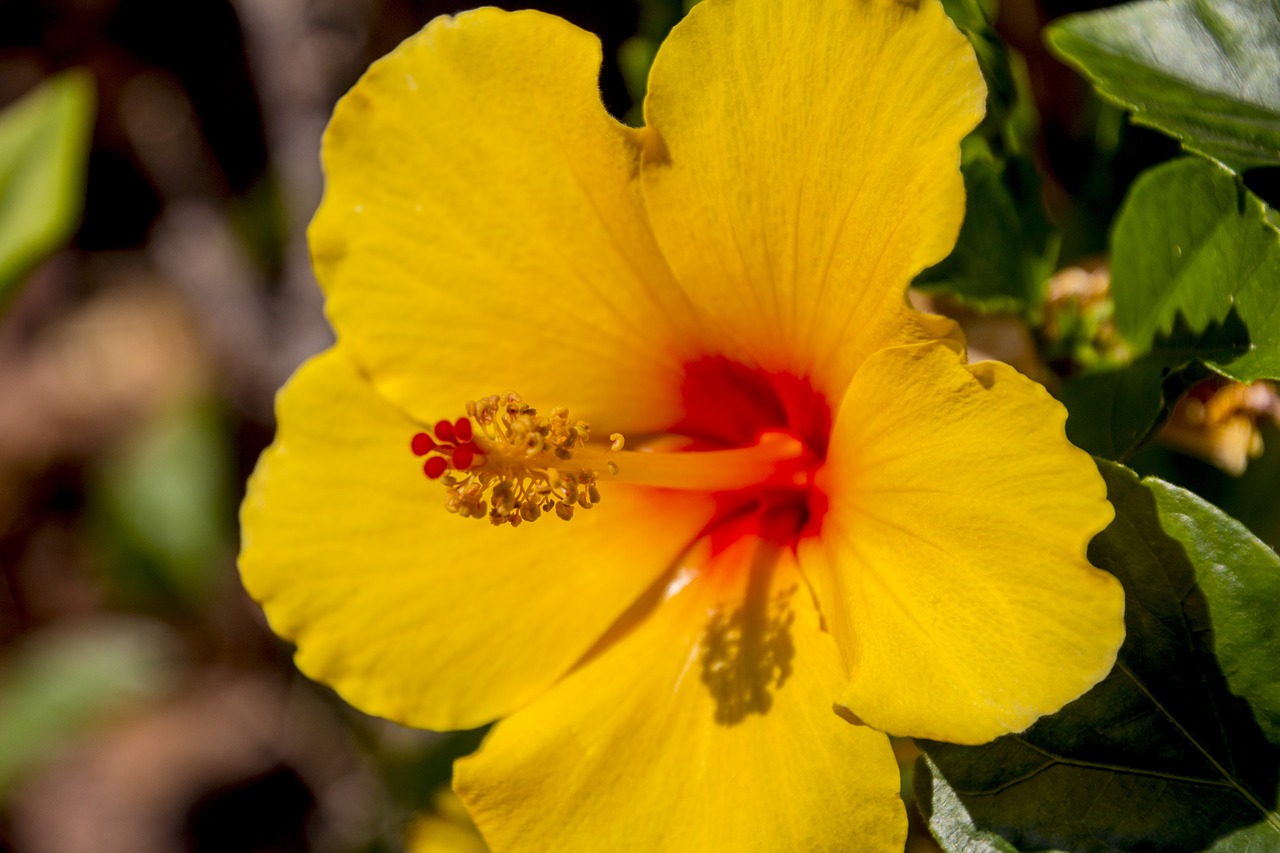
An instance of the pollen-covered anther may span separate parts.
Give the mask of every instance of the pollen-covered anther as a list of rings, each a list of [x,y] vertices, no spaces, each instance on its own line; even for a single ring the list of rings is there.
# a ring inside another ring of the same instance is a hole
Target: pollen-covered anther
[[[445,508],[464,517],[487,518],[495,525],[531,523],[552,510],[560,519],[571,520],[575,508],[590,509],[601,500],[593,469],[571,465],[575,452],[581,450],[590,439],[590,426],[584,421],[570,419],[567,408],[557,407],[544,417],[513,391],[466,403],[466,417],[437,423],[432,434],[418,433],[412,439],[412,451],[427,458],[422,469],[428,478],[440,480],[446,489]],[[623,439],[620,434],[610,435],[611,447],[621,448]]]

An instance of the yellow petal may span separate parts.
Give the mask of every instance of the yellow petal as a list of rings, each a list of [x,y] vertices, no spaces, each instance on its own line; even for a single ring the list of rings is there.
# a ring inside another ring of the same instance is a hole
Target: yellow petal
[[[307,363],[283,390],[277,407],[281,432],[258,464],[242,509],[241,573],[247,589],[263,606],[275,632],[297,644],[297,664],[305,674],[330,685],[361,710],[413,725],[436,729],[473,727],[515,710],[542,692],[582,657],[610,626],[672,563],[711,516],[711,501],[695,495],[666,495],[660,502],[626,486],[604,486],[601,506],[566,523],[551,517],[515,529],[451,515],[443,507],[443,487],[426,479],[408,445],[419,426],[377,396],[338,347]]]
[[[861,359],[887,343],[939,335],[903,307],[905,287],[916,272],[947,256],[963,218],[964,196],[959,167],[959,142],[983,115],[985,88],[972,49],[934,0],[808,0],[780,6],[776,0],[704,0],[670,33],[653,66],[644,111],[649,128],[642,174],[652,225],[672,268],[699,308],[728,318],[722,350],[735,358],[747,353],[766,368],[812,376],[819,386],[838,395]]]
[[[600,43],[594,36],[550,15],[485,8],[436,20],[371,67],[336,109],[323,143],[326,193],[309,234],[316,270],[338,338],[382,394],[425,421],[456,401],[513,388],[544,405],[568,405],[600,427],[637,431],[665,427],[676,419],[681,342],[696,339],[682,291],[675,286],[648,227],[635,172],[640,158],[634,132],[608,116],[599,98]]]
[[[820,630],[817,613],[792,560],[750,538],[742,538],[717,558],[712,570],[727,577],[678,575],[667,596],[634,632],[492,731],[476,755],[455,765],[455,786],[494,851],[757,851],[902,851],[907,829],[896,765],[887,738],[867,728],[846,724],[833,713],[830,700],[843,678],[834,641]]]
[[[850,681],[841,701],[854,716],[885,732],[973,744],[1019,730],[1085,692],[1109,672],[1123,637],[1123,592],[1115,578],[1087,564],[1087,542],[1113,518],[1103,482],[1090,458],[1067,442],[1064,433],[1065,410],[1039,386],[999,362],[964,365],[957,354],[940,343],[883,350],[862,365],[839,410],[823,481],[830,501],[819,539],[806,544],[800,559],[849,667]]]

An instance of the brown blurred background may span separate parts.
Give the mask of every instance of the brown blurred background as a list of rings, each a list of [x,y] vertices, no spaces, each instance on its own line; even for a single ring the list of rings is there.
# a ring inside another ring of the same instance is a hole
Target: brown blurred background
[[[299,362],[331,341],[308,262],[304,230],[321,194],[318,139],[334,102],[372,61],[438,14],[457,11],[463,4],[400,0],[3,0],[0,4],[0,106],[12,102],[55,71],[88,68],[97,84],[98,110],[87,174],[82,221],[69,247],[35,270],[0,321],[0,849],[31,853],[398,849],[410,814],[430,807],[432,788],[447,781],[450,761],[478,738],[413,732],[363,717],[294,673],[288,649],[272,637],[235,575],[236,508],[245,478],[272,434],[272,394]],[[605,38],[610,56],[637,28],[639,9],[631,2],[546,4]],[[616,64],[609,63],[602,82],[611,107],[623,111],[630,105]]]

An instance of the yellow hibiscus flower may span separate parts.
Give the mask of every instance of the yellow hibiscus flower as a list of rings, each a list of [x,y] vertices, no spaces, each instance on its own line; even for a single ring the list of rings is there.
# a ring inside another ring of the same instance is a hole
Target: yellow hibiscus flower
[[[550,15],[483,9],[437,20],[374,65],[337,108],[324,142],[327,191],[309,236],[338,345],[302,366],[278,399],[279,436],[260,461],[243,508],[242,578],[278,633],[297,644],[297,666],[367,712],[438,730],[498,722],[477,754],[457,764],[455,788],[494,850],[901,850],[907,827],[887,732],[974,744],[1022,728],[1084,692],[1109,671],[1123,634],[1120,585],[1085,561],[1085,545],[1113,516],[1093,462],[1064,438],[1064,412],[1043,389],[999,363],[968,364],[953,326],[907,308],[903,292],[914,274],[948,254],[964,213],[957,143],[981,118],[986,92],[971,49],[935,0],[703,0],[666,40],[652,69],[643,130],[627,128],[607,115],[598,97],[599,41]],[[533,420],[483,396],[511,388],[552,415],[551,446],[521,458],[484,417]],[[451,478],[453,509],[535,515],[516,500],[567,504],[582,486],[573,520],[494,525],[444,511],[446,492],[432,477]],[[588,444],[566,438],[579,417],[593,428]],[[482,494],[455,493],[480,474],[488,478]]]

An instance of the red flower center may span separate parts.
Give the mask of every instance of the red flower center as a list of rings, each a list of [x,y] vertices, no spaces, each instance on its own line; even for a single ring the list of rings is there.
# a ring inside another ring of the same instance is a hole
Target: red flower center
[[[411,452],[421,458],[424,475],[446,486],[446,509],[466,517],[487,518],[496,525],[532,522],[553,509],[562,520],[572,519],[575,509],[590,510],[602,499],[596,481],[603,478],[661,490],[676,489],[710,494],[716,503],[712,519],[696,538],[709,538],[714,554],[748,534],[757,536],[779,547],[795,547],[801,538],[818,533],[827,503],[815,479],[825,460],[831,425],[830,406],[808,381],[790,374],[763,372],[723,358],[704,358],[687,364],[680,389],[684,415],[665,432],[668,438],[685,439],[667,453],[652,447],[626,451],[624,435],[611,433],[608,445],[592,444],[590,424],[570,417],[568,408],[558,407],[543,415],[511,391],[467,403],[467,417],[436,422],[432,433],[420,432],[411,437]]]
[[[702,535],[709,537],[714,555],[741,537],[755,534],[777,545],[794,548],[801,539],[819,534],[827,503],[826,497],[815,485],[814,476],[826,458],[833,416],[826,398],[806,379],[786,373],[771,373],[719,357],[708,357],[687,364],[681,390],[684,415],[669,431],[693,439],[686,451],[721,450],[751,446],[768,433],[782,433],[799,441],[806,448],[802,456],[779,467],[774,475],[751,487],[713,493],[717,504],[716,513]]]

